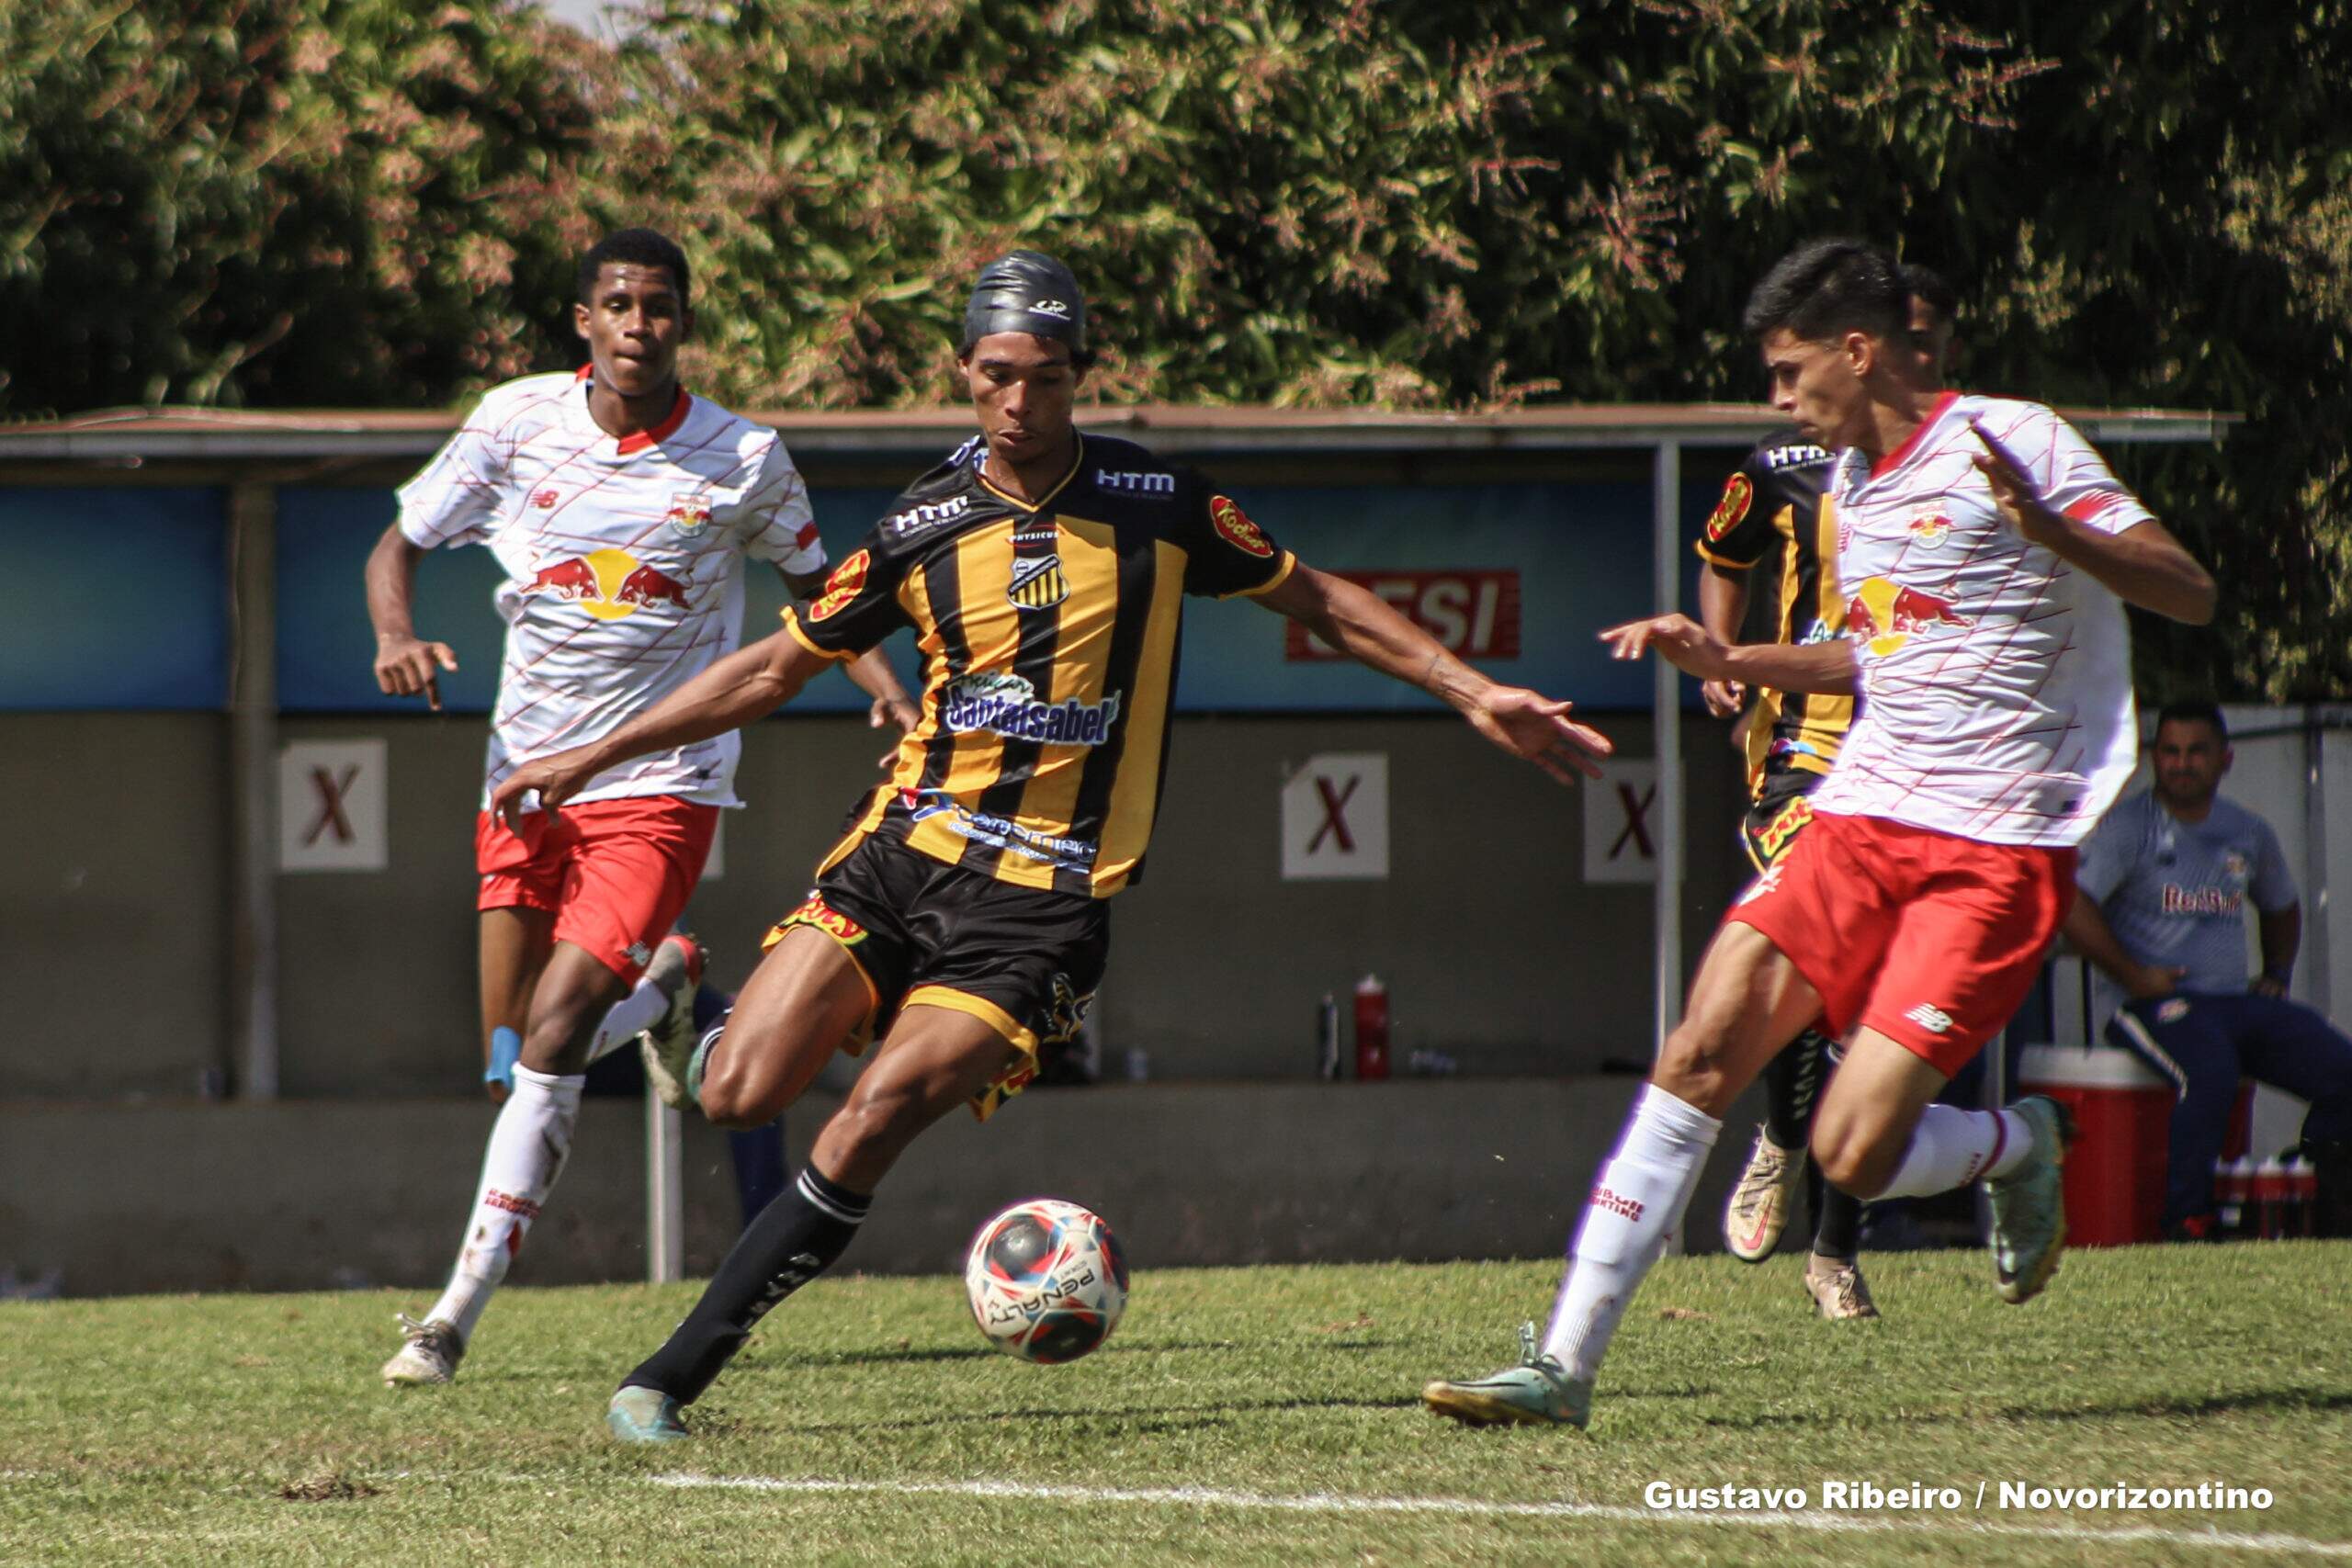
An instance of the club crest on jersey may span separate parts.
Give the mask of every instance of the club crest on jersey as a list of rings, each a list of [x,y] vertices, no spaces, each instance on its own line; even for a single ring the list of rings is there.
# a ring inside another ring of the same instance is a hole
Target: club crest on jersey
[[[842,562],[829,577],[820,596],[811,604],[808,614],[812,622],[828,618],[848,605],[863,589],[870,563],[870,551],[860,549]]]
[[[1113,692],[1100,704],[1083,705],[1072,698],[1059,704],[1038,700],[1034,684],[1024,677],[1001,672],[976,672],[955,678],[941,690],[938,706],[942,723],[954,734],[985,731],[1017,739],[1093,747],[1107,740],[1120,711],[1120,694]]]
[[[681,535],[691,537],[700,535],[711,522],[712,509],[707,496],[700,492],[684,492],[673,495],[665,514],[665,521],[670,527]]]
[[[1069,595],[1069,585],[1057,553],[1031,558],[1014,558],[1006,598],[1017,608],[1026,612],[1046,609],[1062,603]]]
[[[1216,532],[1229,543],[1245,553],[1261,558],[1270,558],[1275,554],[1272,545],[1236,502],[1225,496],[1217,495],[1211,499],[1209,510],[1211,521]]]
[[[1705,525],[1705,537],[1710,542],[1721,542],[1747,515],[1753,502],[1754,485],[1744,473],[1734,473],[1727,481],[1722,496]]]
[[[1950,628],[1964,630],[1976,625],[1973,618],[1960,615],[1949,601],[1879,576],[1865,580],[1845,607],[1848,636],[1876,656],[1888,656],[1905,645],[1913,636]]]
[[[1926,547],[1939,547],[1951,536],[1953,526],[1951,517],[1939,511],[1928,511],[1915,516],[1905,525],[1911,537]]]

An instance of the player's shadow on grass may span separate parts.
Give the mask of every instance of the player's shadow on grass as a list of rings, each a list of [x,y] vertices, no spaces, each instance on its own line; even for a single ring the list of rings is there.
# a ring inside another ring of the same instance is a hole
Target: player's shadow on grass
[[[1118,1421],[1126,1431],[1146,1432],[1188,1430],[1228,1425],[1238,1417],[1272,1412],[1351,1410],[1385,1412],[1411,1408],[1419,1403],[1414,1394],[1373,1399],[1329,1397],[1234,1402],[1204,1406],[1146,1406],[1071,1408],[1006,1408],[945,1414],[888,1421],[797,1424],[777,1428],[795,1436],[821,1436],[889,1430],[910,1431],[967,1426],[1043,1421]]]
[[[1930,1412],[1898,1417],[1860,1419],[1850,1411],[1843,1418],[1850,1426],[1885,1425],[1902,1427],[1974,1424],[1989,1417],[2023,1422],[2070,1422],[2106,1416],[2193,1417],[2251,1412],[2304,1414],[2352,1409],[2352,1391],[2269,1390],[2198,1398],[2158,1398],[2067,1407],[2011,1405],[1962,1411]],[[1702,1421],[1705,1426],[1739,1429],[1775,1427],[1817,1428],[1824,1416],[1820,1410],[1768,1412],[1747,1417],[1709,1416]]]
[[[865,1365],[916,1364],[992,1359],[1001,1353],[984,1347],[932,1347],[857,1350],[815,1351],[772,1350],[757,1357],[762,1363],[779,1367],[837,1367]],[[1094,1357],[1127,1355],[1207,1352],[1230,1353],[1240,1348],[1237,1342],[1180,1342],[1148,1341],[1130,1344],[1111,1344],[1092,1353]],[[1369,1348],[1375,1341],[1333,1343],[1329,1348]]]

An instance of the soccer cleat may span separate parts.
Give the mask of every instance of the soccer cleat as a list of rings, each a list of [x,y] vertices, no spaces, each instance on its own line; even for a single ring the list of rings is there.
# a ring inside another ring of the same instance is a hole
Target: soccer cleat
[[[680,1418],[681,1406],[676,1399],[656,1389],[633,1385],[619,1388],[608,1404],[607,1425],[616,1441],[645,1444],[684,1440],[691,1435]]]
[[[687,1105],[686,1071],[697,1042],[693,1023],[694,1005],[707,953],[691,935],[675,932],[664,938],[645,972],[647,977],[670,998],[670,1006],[661,1021],[638,1037],[649,1082],[663,1104],[679,1109]]]
[[[445,1320],[435,1319],[420,1323],[401,1314],[396,1315],[402,1329],[405,1343],[380,1369],[380,1375],[387,1387],[407,1387],[448,1384],[451,1381],[467,1348],[456,1325]]]
[[[1784,1229],[1805,1164],[1804,1149],[1785,1150],[1771,1141],[1763,1126],[1759,1126],[1751,1154],[1728,1202],[1724,1223],[1726,1249],[1745,1262],[1761,1262],[1774,1252]]]
[[[2057,1269],[2065,1233],[2062,1168],[2065,1153],[2075,1135],[2074,1122],[2064,1107],[2046,1096],[2027,1097],[2008,1107],[2032,1129],[2034,1145],[2023,1163],[2006,1177],[1985,1182],[1992,1215],[1991,1241],[1998,1293],[2005,1302],[2019,1305],[2039,1294]]]
[[[1820,1316],[1833,1321],[1875,1319],[1881,1315],[1861,1276],[1856,1260],[1826,1258],[1817,1254],[1809,1254],[1804,1272],[1804,1284]]]
[[[1556,1359],[1538,1352],[1534,1325],[1531,1322],[1521,1328],[1522,1363],[1483,1379],[1465,1382],[1433,1381],[1425,1385],[1420,1398],[1430,1410],[1466,1425],[1530,1424],[1568,1425],[1582,1429],[1589,1423],[1591,1384],[1570,1379]]]

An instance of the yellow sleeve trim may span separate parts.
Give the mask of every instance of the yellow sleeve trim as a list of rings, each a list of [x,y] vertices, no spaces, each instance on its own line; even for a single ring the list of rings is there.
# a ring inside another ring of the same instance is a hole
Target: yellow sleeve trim
[[[784,627],[799,645],[819,657],[837,662],[852,660],[860,656],[854,651],[827,649],[818,645],[804,632],[793,606],[787,605],[779,613]]]
[[[1012,1016],[991,1001],[952,987],[937,985],[923,985],[910,991],[901,1005],[901,1010],[917,1006],[929,1006],[963,1013],[985,1022],[1035,1063],[1040,1044],[1035,1032],[1020,1025]]]
[[[1232,593],[1220,597],[1255,597],[1272,592],[1287,580],[1297,565],[1297,558],[1295,553],[1285,550],[1282,554],[1281,565],[1271,578],[1262,583],[1238,590]]]
[[[1709,550],[1703,541],[1693,541],[1693,547],[1696,554],[1713,566],[1731,570],[1749,570],[1758,564],[1758,560],[1741,561],[1733,560]]]

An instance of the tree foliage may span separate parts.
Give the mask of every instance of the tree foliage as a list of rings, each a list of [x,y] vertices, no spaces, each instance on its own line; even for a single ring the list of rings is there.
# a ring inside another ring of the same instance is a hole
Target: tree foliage
[[[15,333],[0,409],[17,413],[118,401],[438,403],[531,364],[568,363],[569,258],[601,228],[648,220],[679,234],[698,265],[696,384],[740,406],[821,407],[937,400],[964,286],[979,260],[1018,243],[1057,251],[1089,281],[1105,355],[1093,392],[1103,399],[1448,408],[1539,400],[1752,399],[1759,379],[1735,322],[1753,277],[1793,243],[1829,231],[1881,236],[1948,274],[1963,294],[1968,382],[2063,402],[2220,408],[2245,417],[2227,446],[2128,458],[2131,476],[2223,571],[2223,635],[2155,631],[2152,684],[2278,698],[2352,690],[2351,467],[2352,0],[1563,0],[1543,6],[1392,0],[662,0],[625,44],[593,44],[504,0],[54,1],[0,13],[0,293]]]

